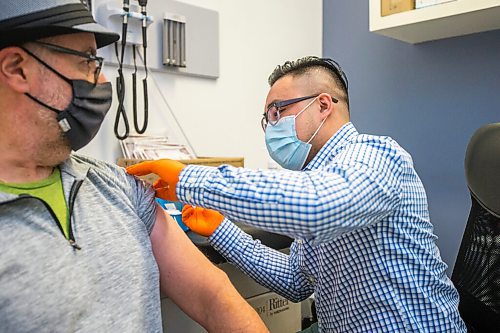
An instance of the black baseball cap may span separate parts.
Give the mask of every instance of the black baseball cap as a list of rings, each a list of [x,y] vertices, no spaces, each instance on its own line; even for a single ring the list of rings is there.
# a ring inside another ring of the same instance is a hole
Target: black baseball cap
[[[82,0],[1,0],[0,9],[0,49],[5,47],[39,39],[59,35],[83,32],[94,33],[96,42],[98,48],[108,45],[115,42],[119,39],[119,35],[96,23],[92,15]]]

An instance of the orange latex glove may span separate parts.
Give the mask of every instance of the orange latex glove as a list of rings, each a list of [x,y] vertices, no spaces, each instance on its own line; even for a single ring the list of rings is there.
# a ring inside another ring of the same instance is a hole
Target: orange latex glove
[[[178,201],[176,194],[176,186],[179,180],[179,176],[186,164],[173,160],[167,159],[162,159],[160,160],[143,162],[130,166],[126,169],[129,174],[141,176],[153,173],[161,177],[152,185],[156,192],[157,197],[171,201]]]
[[[183,223],[187,226],[194,232],[203,236],[208,237],[214,232],[223,220],[224,216],[218,212],[214,210],[207,209],[199,207],[195,207],[186,204],[183,208],[182,213],[182,219]]]

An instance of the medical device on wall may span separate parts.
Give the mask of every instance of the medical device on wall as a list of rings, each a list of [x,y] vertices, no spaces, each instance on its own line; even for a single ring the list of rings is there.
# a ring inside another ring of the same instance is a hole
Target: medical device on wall
[[[148,37],[147,31],[148,27],[153,21],[153,17],[147,14],[147,0],[137,0],[138,4],[130,3],[130,0],[124,0],[121,4],[116,1],[109,1],[99,7],[99,16],[103,16],[107,18],[107,27],[116,32],[120,33],[120,40],[114,46],[115,55],[118,66],[118,75],[116,79],[116,89],[118,104],[115,120],[114,129],[115,136],[121,140],[127,138],[130,132],[130,128],[125,106],[125,80],[123,72],[123,68],[127,51],[132,53],[134,71],[132,75],[133,119],[135,132],[142,134],[146,131],[148,123],[148,87],[147,83],[148,75],[147,59]],[[139,123],[137,90],[137,75],[138,71],[137,62],[137,55],[138,49],[142,47],[142,55],[140,56],[143,62],[145,76],[142,81],[143,101],[143,120],[142,127]],[[120,133],[120,123],[123,123],[123,129]]]
[[[209,79],[217,79],[219,75],[219,15],[216,11],[173,0],[149,0],[147,4],[147,61],[149,74],[162,73],[199,77]],[[96,21],[119,34],[122,33],[124,0],[92,0]],[[142,40],[142,20],[137,17],[142,17],[138,4],[138,0],[131,0],[127,17],[126,49],[122,65],[123,68],[134,68],[132,53],[129,49],[135,44],[139,51]],[[117,64],[114,47],[106,47],[98,51],[99,55],[105,57],[106,63]],[[155,17],[150,16],[153,13]],[[121,41],[119,45],[121,50]]]
[[[186,17],[182,15],[171,13],[164,13],[163,33],[164,37],[163,50],[163,64],[167,66],[182,67],[186,67]]]
[[[115,135],[124,143],[126,137],[136,137],[133,127],[128,125],[132,120],[132,109],[135,104],[140,117],[142,106],[142,96],[140,91],[134,94],[134,80],[140,80],[141,74],[148,77],[147,84],[149,91],[149,105],[150,127],[153,132],[159,128],[166,133],[170,143],[184,144],[196,155],[175,114],[169,104],[168,90],[164,82],[175,83],[177,75],[184,75],[204,80],[216,80],[219,75],[219,15],[216,11],[172,0],[148,0],[147,5],[147,14],[143,14],[138,0],[92,0],[93,11],[97,22],[124,37],[116,44],[99,49],[97,53],[105,59],[106,68],[119,69],[114,84],[117,94],[114,99],[114,108],[117,107],[115,122]],[[157,117],[163,118],[164,124],[153,124]],[[136,132],[140,132],[140,125],[135,117]],[[145,17],[147,38],[143,39]],[[147,52],[143,52],[143,40],[146,40]],[[172,31],[172,38],[168,38],[166,31]],[[171,41],[170,56],[167,47]],[[145,64],[143,72],[141,61]],[[143,100],[147,103],[148,97]]]
[[[135,30],[135,38],[131,41],[134,64],[134,71],[132,75],[133,97],[133,118],[135,131],[141,135],[146,131],[148,122],[148,100],[147,79],[148,75],[147,62],[147,31],[148,21],[152,22],[152,17],[148,18],[146,8],[147,4],[147,0],[139,0],[140,10],[135,6],[130,6],[129,0],[124,0],[123,5],[123,10],[120,14],[122,18],[121,52],[119,57],[118,44],[115,44],[115,51],[117,59],[119,65],[116,86],[118,101],[118,105],[114,127],[114,133],[117,138],[122,140],[128,137],[130,130],[124,104],[125,94],[125,82],[123,74],[123,66],[125,50],[128,42],[127,38],[129,21],[137,27],[139,25],[141,33],[137,33],[137,28]],[[137,74],[136,45],[140,43],[137,38],[138,34],[142,36],[143,61],[144,65],[145,77],[143,80],[143,96],[144,100],[143,121],[142,128],[138,123],[137,98]],[[120,119],[122,119],[125,131],[121,134],[119,130]]]

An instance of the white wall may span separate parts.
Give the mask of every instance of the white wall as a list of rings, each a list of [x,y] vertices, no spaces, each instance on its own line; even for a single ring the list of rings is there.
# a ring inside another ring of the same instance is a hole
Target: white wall
[[[256,0],[252,1],[230,0],[184,0],[183,2],[219,12],[220,50],[220,77],[216,80],[206,79],[154,72],[148,83],[150,91],[150,119],[147,134],[171,134],[173,124],[162,97],[166,99],[188,139],[199,156],[212,156],[245,157],[245,166],[253,168],[266,168],[269,160],[260,123],[266,95],[268,91],[267,78],[278,63],[308,55],[322,55],[322,0]],[[121,154],[117,140],[114,136],[113,126],[116,113],[116,100],[113,105],[97,137],[80,152],[114,163]],[[113,82],[116,76],[116,67],[108,66],[103,72]],[[153,79],[158,83],[161,91],[156,88]],[[129,111],[129,122],[132,116]]]

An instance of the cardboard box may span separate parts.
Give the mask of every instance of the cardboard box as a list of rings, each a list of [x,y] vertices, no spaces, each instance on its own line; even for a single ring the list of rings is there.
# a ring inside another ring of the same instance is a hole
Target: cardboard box
[[[185,164],[191,164],[211,166],[217,166],[225,164],[231,165],[237,167],[244,167],[244,157],[199,157],[199,158],[187,160],[181,160],[179,161]],[[127,167],[131,165],[139,163],[145,160],[120,158],[116,164],[122,167]],[[145,176],[139,177],[148,183],[152,184],[158,178],[155,174],[151,174]]]
[[[415,0],[381,0],[381,16],[385,16],[397,13],[411,10],[415,9]]]

